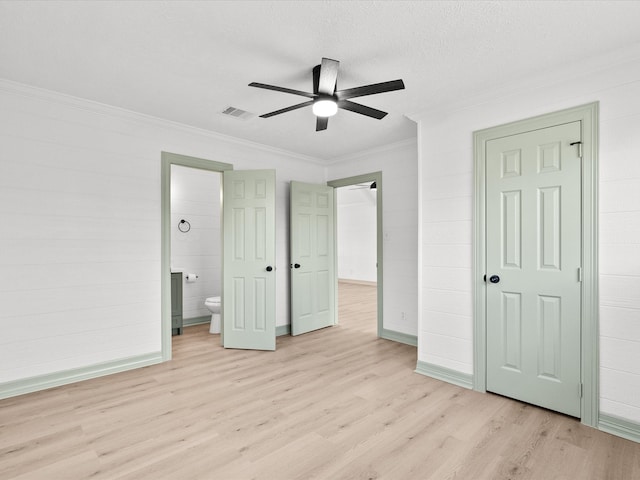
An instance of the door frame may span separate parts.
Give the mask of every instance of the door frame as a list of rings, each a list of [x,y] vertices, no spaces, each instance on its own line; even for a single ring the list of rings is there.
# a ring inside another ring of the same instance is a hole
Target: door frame
[[[383,231],[382,227],[383,211],[383,192],[382,171],[369,173],[335,180],[327,181],[327,185],[334,188],[334,241],[335,263],[334,267],[335,275],[335,312],[336,324],[339,324],[338,307],[338,258],[337,237],[338,233],[337,226],[338,215],[337,210],[338,205],[337,196],[337,188],[355,185],[368,182],[376,182],[376,192],[377,264],[377,337],[398,341],[394,332],[385,330],[383,324]]]
[[[161,156],[161,352],[163,361],[171,360],[172,354],[171,315],[171,287],[170,283],[171,265],[171,165],[175,165],[222,173],[228,170],[233,170],[233,165],[225,163],[162,151]]]
[[[581,324],[581,380],[582,384],[581,423],[598,428],[599,401],[598,272],[598,124],[599,102],[588,104],[501,125],[474,132],[474,205],[473,228],[473,266],[474,366],[473,390],[486,392],[486,285],[482,277],[486,274],[486,189],[486,141],[577,121],[581,121],[582,145],[582,247]]]

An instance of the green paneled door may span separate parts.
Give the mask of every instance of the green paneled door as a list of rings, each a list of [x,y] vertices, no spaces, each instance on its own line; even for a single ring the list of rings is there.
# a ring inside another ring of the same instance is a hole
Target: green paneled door
[[[486,151],[487,361],[487,390],[580,418],[581,338],[581,162],[578,145],[569,144],[581,141],[581,122],[575,122],[487,141]]]
[[[224,171],[223,176],[223,251],[222,340],[225,348],[275,350],[275,170],[257,170],[253,171]]]
[[[330,326],[335,324],[335,254],[334,231],[334,197],[333,188],[325,185],[308,184],[299,182],[291,182],[291,223],[290,227],[291,243],[291,325],[292,336]]]

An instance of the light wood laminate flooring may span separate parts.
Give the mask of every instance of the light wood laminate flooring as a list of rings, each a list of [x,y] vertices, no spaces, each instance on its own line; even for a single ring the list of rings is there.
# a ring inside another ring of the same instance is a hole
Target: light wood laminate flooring
[[[340,325],[297,337],[278,337],[276,353],[221,349],[218,336],[208,334],[208,324],[186,328],[183,336],[173,338],[174,359],[170,362],[0,401],[0,479],[182,479],[334,479],[534,479],[625,480],[640,479],[640,445],[584,426],[575,419],[495,395],[474,392],[414,373],[416,348],[375,337],[375,287],[340,284]]]

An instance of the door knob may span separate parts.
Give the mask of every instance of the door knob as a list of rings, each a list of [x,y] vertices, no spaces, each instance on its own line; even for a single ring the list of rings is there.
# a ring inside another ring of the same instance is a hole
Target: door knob
[[[489,279],[490,282],[495,284],[500,282],[500,277],[497,275],[492,275]]]
[[[267,266],[266,269],[267,272],[271,272],[273,269],[273,267],[271,266]]]
[[[297,263],[295,263],[294,265],[294,269],[295,268],[297,269],[301,267],[301,265]]]

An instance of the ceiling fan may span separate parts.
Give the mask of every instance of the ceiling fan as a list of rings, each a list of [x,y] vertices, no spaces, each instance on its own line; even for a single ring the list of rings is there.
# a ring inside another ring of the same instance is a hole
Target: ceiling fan
[[[337,78],[339,61],[323,58],[321,64],[313,67],[313,92],[307,92],[255,82],[250,83],[249,86],[282,92],[310,98],[311,100],[295,105],[261,115],[260,118],[267,118],[301,108],[311,106],[317,118],[316,125],[316,131],[326,130],[328,125],[328,117],[333,116],[339,108],[377,119],[381,119],[386,116],[387,112],[379,110],[350,101],[347,99],[404,89],[404,84],[401,79],[341,90],[337,90]]]

